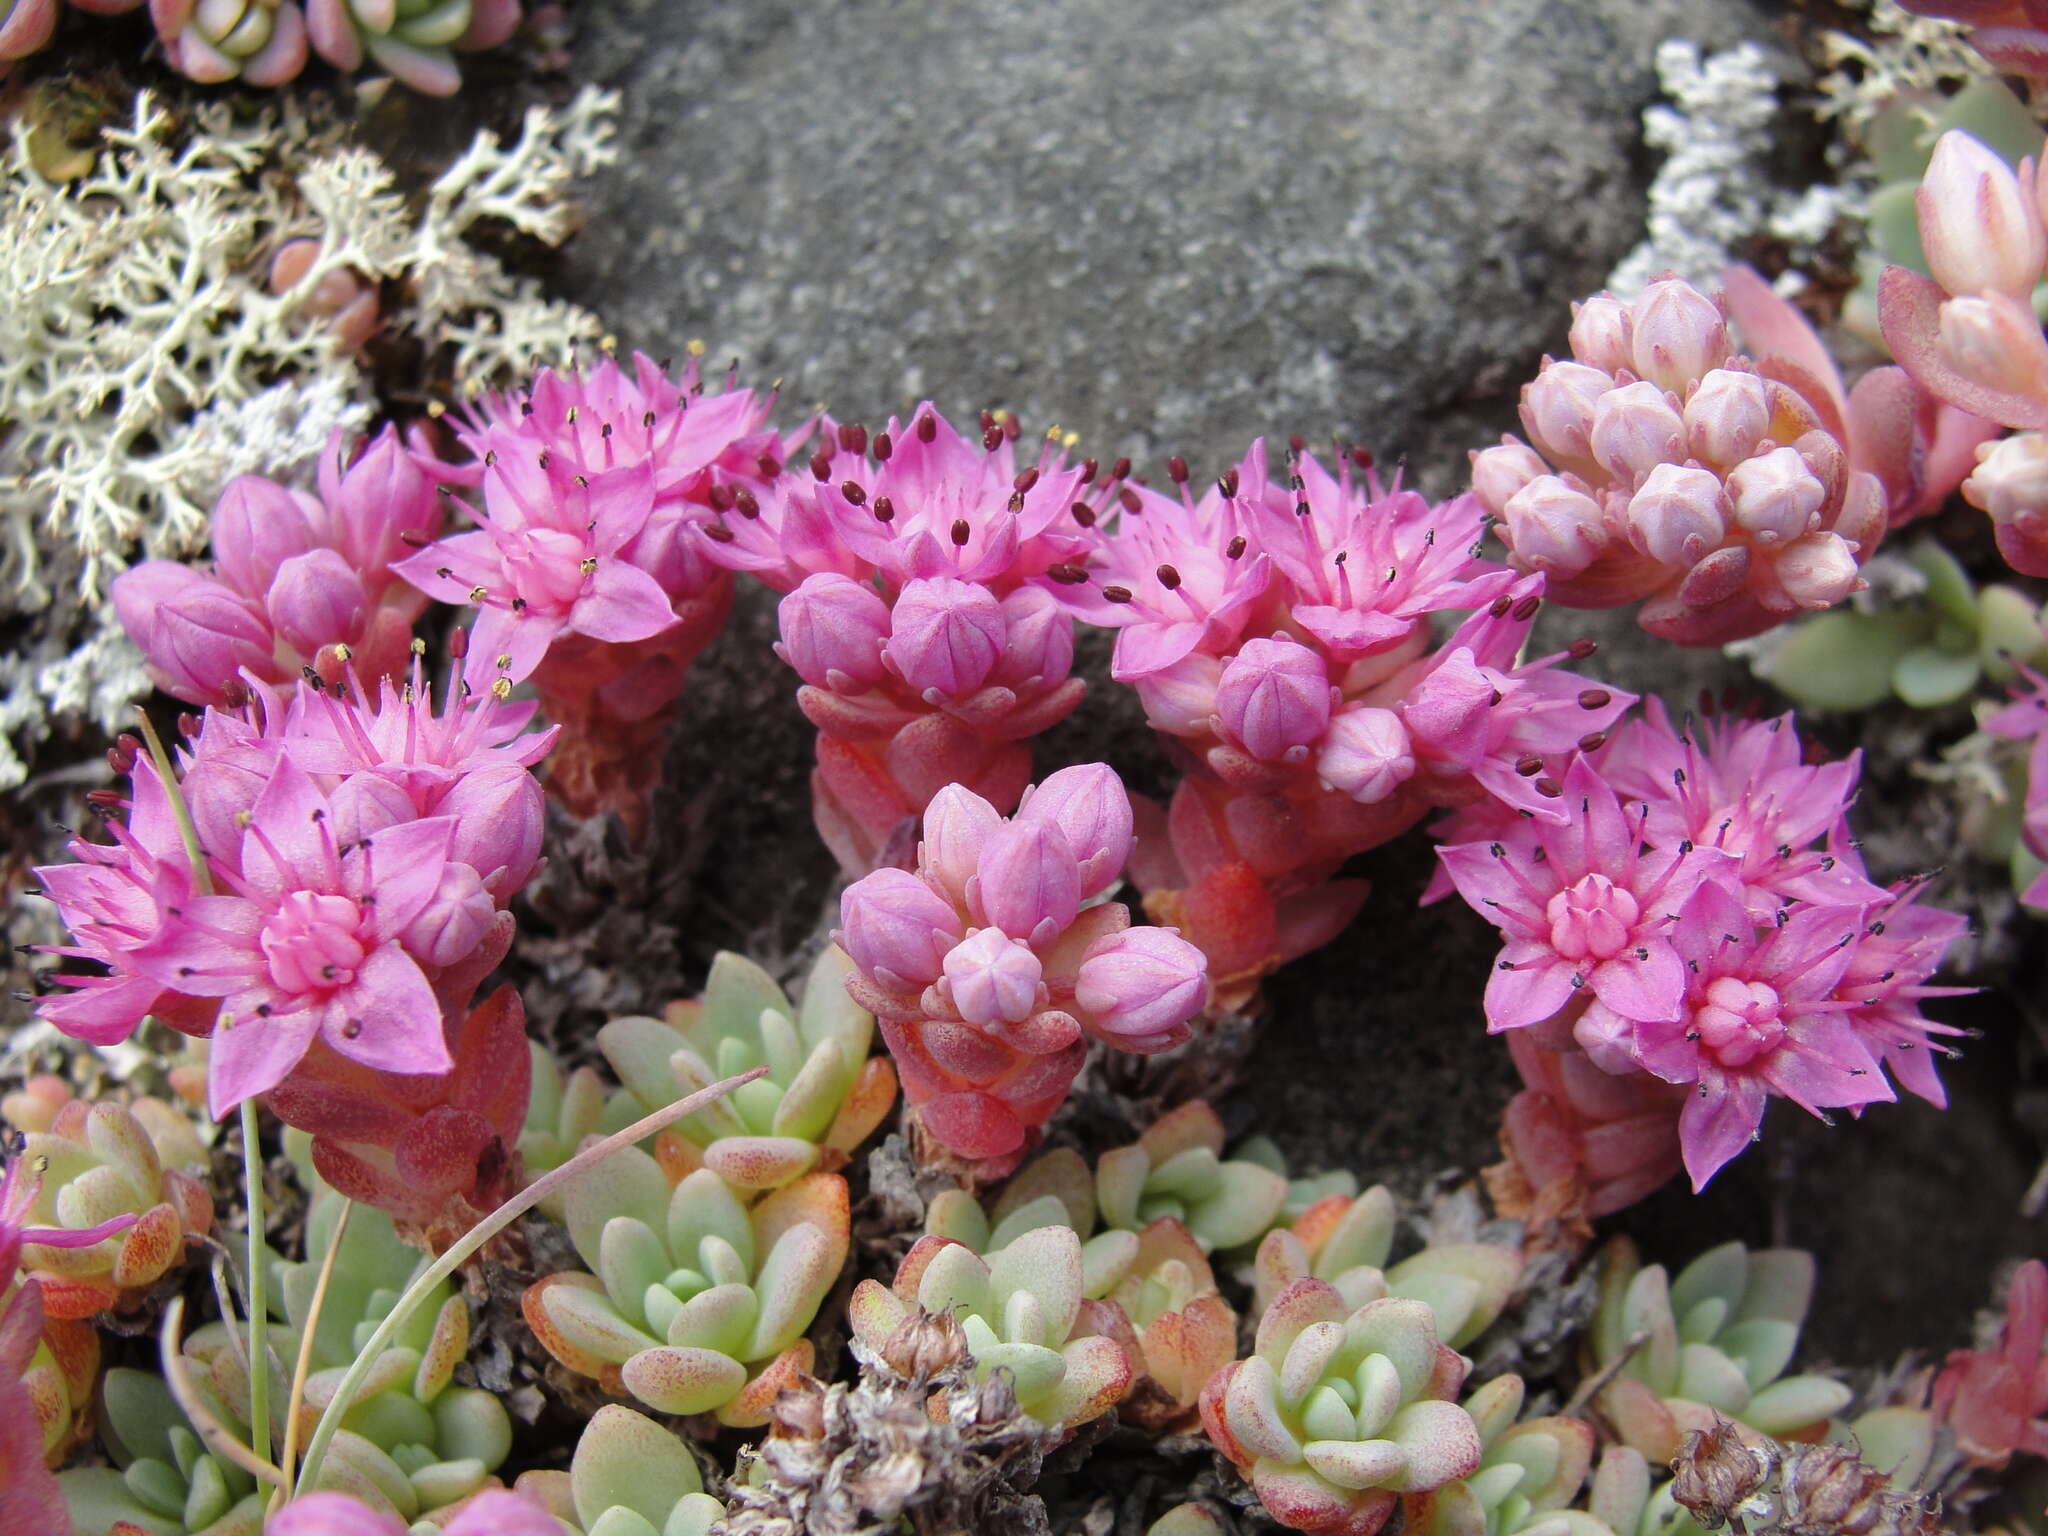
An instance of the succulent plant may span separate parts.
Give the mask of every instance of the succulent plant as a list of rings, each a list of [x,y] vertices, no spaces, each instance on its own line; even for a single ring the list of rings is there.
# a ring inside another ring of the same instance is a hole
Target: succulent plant
[[[1434,1244],[1388,1267],[1398,1217],[1393,1196],[1381,1185],[1353,1198],[1335,1194],[1315,1203],[1290,1226],[1269,1232],[1259,1245],[1255,1268],[1258,1304],[1263,1307],[1299,1278],[1312,1277],[1332,1284],[1353,1308],[1387,1295],[1420,1300],[1432,1307],[1439,1335],[1453,1348],[1472,1341],[1501,1313],[1522,1271],[1519,1249],[1481,1243]]]
[[[813,966],[800,1007],[793,1007],[779,985],[755,963],[726,951],[715,957],[703,997],[671,1005],[664,1020],[636,1016],[614,1020],[599,1031],[598,1044],[626,1088],[625,1103],[609,1113],[617,1128],[726,1076],[766,1064],[768,1074],[665,1132],[664,1142],[688,1169],[704,1165],[737,1189],[774,1189],[813,1171],[836,1171],[881,1121],[894,1101],[897,1079],[887,1057],[870,1057],[874,1018],[847,995],[844,980],[853,967],[840,950],[829,946]]]
[[[1332,1170],[1316,1175],[1294,1176],[1280,1147],[1269,1137],[1257,1135],[1244,1139],[1235,1150],[1235,1159],[1268,1168],[1288,1179],[1288,1192],[1278,1219],[1291,1224],[1311,1206],[1331,1195],[1356,1196],[1359,1192],[1358,1179],[1347,1170]]]
[[[532,1085],[525,1120],[516,1145],[521,1161],[531,1175],[558,1168],[578,1151],[585,1139],[606,1130],[607,1095],[603,1079],[595,1069],[584,1065],[565,1075],[551,1053],[537,1041],[528,1041]],[[541,1208],[559,1221],[563,1213],[560,1194],[544,1199]]]
[[[860,1349],[880,1358],[893,1335],[921,1310],[955,1315],[974,1363],[976,1380],[985,1383],[996,1370],[1006,1374],[1019,1410],[1048,1427],[1071,1428],[1101,1414],[1123,1397],[1133,1383],[1134,1365],[1122,1344],[1106,1334],[1120,1319],[1084,1297],[1081,1240],[1073,1229],[1059,1224],[1028,1230],[984,1258],[964,1244],[931,1234],[920,1239],[904,1258],[890,1287],[868,1279],[855,1289],[849,1305],[849,1321]]]
[[[1160,1217],[1139,1233],[1129,1258],[1109,1287],[1106,1298],[1119,1309],[1132,1332],[1125,1349],[1143,1375],[1122,1407],[1121,1415],[1151,1433],[1164,1434],[1194,1427],[1200,1394],[1210,1377],[1236,1356],[1237,1313],[1219,1293],[1208,1261],[1187,1227],[1173,1217]]]
[[[1422,1302],[1386,1297],[1351,1310],[1333,1285],[1308,1277],[1291,1284],[1264,1310],[1252,1355],[1217,1372],[1201,1394],[1201,1417],[1210,1440],[1246,1475],[1272,1518],[1296,1530],[1370,1536],[1383,1525],[1403,1495],[1426,1493],[1474,1473],[1485,1449],[1473,1418],[1454,1400],[1467,1368],[1463,1359],[1438,1342],[1432,1311]]]
[[[599,1408],[578,1439],[569,1472],[540,1471],[523,1474],[516,1486],[580,1536],[705,1536],[713,1522],[725,1517],[724,1505],[703,1491],[698,1465],[685,1443],[670,1431],[630,1409],[614,1404]]]
[[[48,1129],[28,1132],[22,1157],[41,1167],[41,1188],[26,1211],[29,1225],[76,1230],[91,1227],[118,1216],[133,1215],[138,1219],[119,1234],[87,1247],[65,1248],[29,1243],[22,1249],[22,1268],[42,1283],[45,1312],[52,1319],[81,1319],[109,1309],[130,1309],[183,1256],[187,1242],[203,1238],[212,1224],[213,1204],[203,1182],[186,1168],[168,1167],[144,1123],[124,1105],[70,1100],[49,1117]],[[192,1148],[205,1155],[195,1136],[183,1141],[171,1135],[164,1143],[176,1155]],[[35,1111],[17,1103],[15,1109],[33,1115]]]
[[[318,1483],[410,1522],[457,1502],[481,1489],[512,1448],[511,1422],[502,1404],[489,1392],[453,1385],[453,1371],[467,1353],[471,1323],[464,1299],[443,1280],[382,1351],[335,1437]],[[208,1449],[159,1377],[121,1368],[106,1374],[103,1431],[115,1467],[75,1468],[60,1477],[78,1536],[102,1536],[124,1522],[154,1536],[238,1536],[258,1530],[264,1501],[246,1470]],[[300,1429],[309,1434],[375,1328],[428,1259],[399,1239],[388,1214],[358,1205],[341,1237],[315,1328]],[[345,1208],[333,1191],[316,1186],[308,1221],[304,1262],[273,1261],[277,1315],[269,1331],[274,1440],[281,1438],[290,1378],[322,1266]],[[207,1411],[246,1442],[250,1389],[245,1341],[224,1322],[196,1329],[183,1343],[184,1370]]]
[[[1285,1177],[1258,1163],[1223,1157],[1224,1136],[1221,1121],[1207,1104],[1198,1100],[1178,1106],[1148,1128],[1136,1144],[1105,1152],[1096,1165],[1096,1201],[1102,1220],[1110,1227],[1134,1231],[1165,1215],[1181,1220],[1205,1252],[1239,1247],[1258,1240],[1275,1222],[1289,1192]]]
[[[1838,710],[1866,709],[1892,695],[1917,708],[1935,708],[1965,697],[1986,678],[2005,684],[2019,677],[2018,664],[2038,665],[2048,658],[2048,641],[2038,606],[2017,588],[1998,583],[1976,588],[1953,557],[1931,541],[1916,548],[1908,559],[1925,580],[1925,588],[1912,599],[1867,611],[1847,608],[1816,617],[1795,627],[1782,645],[1758,657],[1757,672],[1804,707]]]
[[[1147,1528],[1145,1536],[1227,1536],[1227,1529],[1220,1518],[1206,1506],[1196,1502],[1185,1502],[1168,1510]]]
[[[809,1173],[752,1204],[707,1167],[673,1181],[653,1156],[627,1147],[572,1184],[564,1204],[572,1242],[592,1273],[570,1271],[544,1276],[525,1292],[523,1311],[540,1342],[565,1366],[667,1414],[715,1413],[728,1426],[761,1425],[776,1394],[812,1366],[812,1345],[803,1336],[844,1263],[850,1236],[846,1182],[836,1174]]]
[[[1600,1301],[1590,1336],[1594,1368],[1618,1372],[1594,1399],[1622,1442],[1661,1464],[1677,1455],[1685,1431],[1710,1429],[1718,1412],[1762,1434],[1780,1438],[1820,1427],[1851,1400],[1848,1387],[1822,1376],[1783,1376],[1793,1356],[1814,1283],[1813,1257],[1789,1248],[1751,1252],[1737,1241],[1710,1248],[1669,1281],[1662,1266],[1642,1266],[1632,1242],[1618,1237],[1603,1251],[1600,1261]]]
[[[1486,1383],[1463,1404],[1477,1427],[1485,1449],[1477,1469],[1469,1476],[1407,1500],[1405,1531],[1428,1536],[1611,1536],[1601,1522],[1587,1513],[1566,1507],[1575,1499],[1593,1462],[1594,1434],[1590,1425],[1574,1417],[1552,1415],[1517,1421],[1526,1393],[1521,1378],[1510,1374]]]
[[[450,50],[486,48],[504,41],[519,26],[519,0],[311,0],[306,9],[306,26],[313,49],[344,72],[360,68],[366,54],[373,63],[420,92],[438,96],[452,95],[460,88],[460,72]]]

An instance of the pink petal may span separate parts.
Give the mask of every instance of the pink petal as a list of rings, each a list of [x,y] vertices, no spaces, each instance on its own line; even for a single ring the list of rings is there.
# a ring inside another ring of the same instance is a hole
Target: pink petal
[[[542,615],[532,607],[517,611],[493,604],[480,608],[470,630],[465,676],[472,688],[487,688],[500,676],[515,684],[527,678],[540,664],[554,638],[567,626],[561,618]]]
[[[218,1121],[244,1101],[274,1088],[303,1058],[311,1044],[318,1020],[311,1008],[263,1018],[250,1014],[238,1017],[232,1027],[218,1028],[211,1038],[208,1066],[209,1113]]]
[[[507,582],[495,542],[488,531],[474,530],[437,540],[405,559],[392,563],[391,569],[418,590],[439,601],[462,607],[470,603],[469,593],[479,586],[501,590]]]
[[[443,1036],[442,1016],[431,986],[416,963],[395,944],[382,945],[372,952],[358,971],[354,984],[337,992],[321,1023],[326,1041],[339,1053],[372,1068],[407,1075],[444,1073],[453,1067]]]
[[[362,885],[355,893],[374,895],[371,931],[381,944],[404,930],[433,897],[440,882],[457,821],[454,816],[441,816],[390,826],[374,834],[349,853],[349,869]],[[369,881],[360,881],[365,870]]]
[[[134,966],[161,985],[192,996],[225,997],[244,989],[260,968],[255,946],[263,915],[257,905],[233,896],[192,898],[181,907],[179,917],[169,919],[153,939],[128,953]]]
[[[1676,1018],[1685,997],[1686,970],[1669,941],[1661,937],[1642,937],[1638,946],[1592,968],[1589,979],[1596,996],[1616,1012],[1627,1018],[1648,1022]]]
[[[240,871],[249,884],[269,896],[295,889],[330,889],[329,881],[338,871],[332,834],[323,827],[328,808],[326,800],[307,773],[288,757],[280,758],[250,811],[250,822],[241,844]]]
[[[644,571],[618,558],[600,559],[588,589],[573,607],[569,624],[577,631],[603,641],[628,642],[648,638],[674,626],[678,622],[670,601],[657,582]]]
[[[1685,1165],[1697,1193],[1720,1168],[1748,1145],[1760,1124],[1768,1095],[1761,1083],[1752,1079],[1715,1072],[1687,1097],[1679,1127]]]
[[[1536,1024],[1555,1015],[1573,997],[1573,966],[1555,955],[1543,944],[1511,944],[1504,948],[1489,977],[1485,995],[1485,1009],[1490,1033]]]

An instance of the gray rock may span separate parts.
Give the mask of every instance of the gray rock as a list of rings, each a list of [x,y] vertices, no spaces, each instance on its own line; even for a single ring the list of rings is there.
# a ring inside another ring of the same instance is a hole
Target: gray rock
[[[1150,463],[1171,452],[1219,468],[1258,433],[1344,439],[1453,471],[1498,422],[1543,348],[1561,342],[1570,300],[1592,289],[1642,232],[1640,110],[1655,94],[1651,52],[1672,34],[1721,46],[1762,28],[1748,3],[1701,7],[1676,0],[1330,0],[1295,5],[1259,0],[877,0],[819,5],[631,0],[581,12],[576,73],[624,89],[623,163],[595,186],[591,224],[571,255],[568,286],[631,343],[662,353],[697,335],[755,380],[784,376],[795,403],[827,402],[842,418],[877,418],[929,394],[949,412],[1001,407],[1080,431],[1089,452]]]

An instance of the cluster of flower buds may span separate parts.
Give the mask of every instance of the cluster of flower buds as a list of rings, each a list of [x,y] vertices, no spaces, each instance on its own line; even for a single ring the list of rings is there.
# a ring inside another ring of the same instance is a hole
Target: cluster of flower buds
[[[1573,607],[1608,607],[1644,600],[1638,621],[1651,633],[1685,644],[1718,644],[1760,632],[1803,610],[1829,608],[1863,585],[1857,569],[1884,537],[1889,493],[1877,475],[1852,464],[1849,428],[1825,379],[1735,352],[1721,301],[1672,276],[1652,283],[1631,305],[1603,292],[1575,307],[1570,360],[1548,360],[1522,394],[1521,415],[1528,442],[1511,439],[1473,455],[1473,486],[1520,568],[1548,574],[1550,596]]]
[[[1170,930],[1132,925],[1127,907],[1098,899],[1116,883],[1133,844],[1133,807],[1113,769],[1095,763],[1060,770],[1030,792],[1008,821],[984,798],[957,784],[940,789],[925,812],[916,870],[878,869],[844,891],[837,941],[854,963],[846,988],[877,1018],[921,1127],[941,1146],[995,1174],[1013,1168],[1065,1095],[1085,1055],[1085,1035],[1123,1052],[1153,1053],[1183,1040],[1208,991],[1202,953]]]
[[[2015,437],[1979,446],[1977,467],[1962,487],[1968,500],[1991,515],[2000,550],[2015,569],[2034,575],[2048,574],[2048,477],[2043,474],[2044,430],[2048,430],[2048,347],[2031,296],[2048,263],[2048,230],[2044,230],[2042,193],[2033,158],[2011,168],[1997,152],[1967,132],[1951,128],[1938,142],[1916,196],[1921,244],[1930,277],[1896,265],[1885,270],[1878,290],[1884,342],[1924,389],[1961,410],[2020,431]]]
[[[1059,594],[1082,619],[1119,629],[1112,674],[1136,686],[1151,721],[1187,772],[1166,814],[1149,820],[1133,868],[1154,916],[1179,924],[1209,957],[1219,1007],[1242,1005],[1267,970],[1332,938],[1364,900],[1363,884],[1332,879],[1342,861],[1411,827],[1431,808],[1498,794],[1543,815],[1564,760],[1597,737],[1631,700],[1557,667],[1563,655],[1517,664],[1544,585],[1480,557],[1481,510],[1470,496],[1435,506],[1414,491],[1381,490],[1363,453],[1347,457],[1333,474],[1295,442],[1284,482],[1270,474],[1262,443],[1197,499],[1178,459],[1170,466],[1178,496],[1125,485],[1114,520],[1094,523],[1087,562]],[[1444,643],[1431,648],[1431,615],[1477,609]]]
[[[298,1076],[277,1107],[292,1117],[320,1095],[314,1084],[341,1081],[385,1111],[379,1123],[395,1137],[403,1094],[377,1086],[393,1078],[447,1080],[472,993],[509,947],[514,921],[505,907],[540,865],[541,791],[529,768],[546,753],[554,733],[525,730],[534,707],[505,702],[507,687],[463,698],[451,683],[437,712],[418,663],[402,692],[386,680],[375,695],[308,685],[286,700],[260,682],[249,705],[192,722],[176,792],[132,742],[116,750],[132,775],[133,799],[102,793],[111,844],[72,840],[74,862],[37,871],[72,933],[60,956],[97,964],[102,974],[59,974],[70,987],[43,1000],[42,1015],[65,1032],[101,1045],[123,1040],[147,1014],[209,1039],[208,1100],[215,1117]],[[523,1080],[516,1105],[493,1103],[487,1119],[514,1138],[525,1109]],[[490,1096],[510,1080],[496,1072],[463,1089]],[[362,1139],[379,1140],[357,1116],[344,1116]],[[307,1129],[332,1128],[315,1115]]]
[[[438,96],[453,95],[461,79],[450,50],[474,51],[498,46],[512,36],[522,20],[521,0],[303,0],[257,0],[236,0],[224,5],[201,4],[196,0],[150,0],[149,9],[167,64],[194,81],[213,85],[236,79],[253,86],[278,86],[296,77],[308,62],[309,50],[342,70],[353,72],[367,59],[417,91]],[[0,69],[47,46],[64,9],[59,0],[18,0],[0,14]],[[77,9],[102,16],[140,9],[145,0],[70,0]]]
[[[457,434],[475,460],[450,476],[481,487],[483,507],[464,507],[478,527],[425,545],[396,568],[406,581],[439,601],[476,608],[465,674],[474,687],[532,679],[547,717],[563,728],[564,739],[550,767],[549,791],[580,816],[618,810],[637,836],[690,664],[725,621],[732,585],[688,529],[743,497],[750,506],[786,456],[782,439],[763,425],[774,401],[732,386],[707,395],[693,355],[677,378],[641,355],[629,371],[609,358],[583,373],[543,370],[524,393],[487,396]]]
[[[1965,925],[1960,917],[1916,906],[1917,884],[1882,887],[1869,880],[1844,825],[1860,762],[1808,763],[1789,718],[1704,720],[1677,726],[1658,705],[1616,732],[1599,752],[1574,761],[1561,786],[1566,821],[1553,822],[1480,806],[1441,827],[1443,874],[1474,909],[1500,927],[1505,944],[1486,987],[1490,1029],[1565,1028],[1593,1067],[1615,1076],[1643,1072],[1687,1090],[1677,1129],[1695,1189],[1754,1138],[1769,1097],[1785,1096],[1816,1114],[1895,1098],[1886,1076],[1938,1106],[1946,1102],[1933,1062],[1938,1036],[1958,1033],[1921,1015],[1920,1001],[1952,992],[1925,984]],[[1602,1136],[1597,1164],[1582,1141],[1578,1170],[1602,1189],[1602,1208],[1642,1191],[1664,1154],[1655,1104],[1591,1095],[1583,1077],[1550,1106],[1560,1123],[1542,1129],[1568,1138],[1603,1120],[1619,1128]],[[1540,1151],[1551,1184],[1567,1150],[1554,1142]]]
[[[1051,594],[1085,546],[1069,516],[1095,518],[1085,501],[1096,466],[1068,465],[1048,440],[1035,464],[1018,468],[1015,417],[983,416],[977,444],[926,403],[877,433],[826,418],[807,468],[794,465],[759,497],[736,492],[719,500],[719,518],[700,527],[705,553],[725,567],[754,574],[780,592],[778,654],[800,675],[799,705],[819,731],[812,803],[819,830],[849,875],[864,875],[945,785],[960,783],[1007,812],[1032,778],[1029,739],[1072,712],[1085,686],[1071,676],[1072,622]]]
[[[1994,1348],[1952,1351],[1933,1386],[1933,1409],[1937,1418],[1951,1427],[1963,1454],[1977,1465],[2003,1466],[2016,1451],[2048,1458],[2048,1265],[2037,1259],[2024,1263],[2013,1276],[2004,1317]]]
[[[229,483],[211,511],[212,575],[166,559],[146,561],[119,576],[111,589],[116,612],[127,634],[143,652],[150,676],[164,690],[193,705],[237,703],[246,695],[243,673],[263,682],[290,686],[309,673],[329,685],[341,684],[350,668],[371,681],[403,672],[413,627],[426,599],[393,576],[389,564],[442,526],[437,481],[446,469],[388,427],[350,458],[337,434],[319,460],[318,496],[293,491],[260,476],[246,474]]]

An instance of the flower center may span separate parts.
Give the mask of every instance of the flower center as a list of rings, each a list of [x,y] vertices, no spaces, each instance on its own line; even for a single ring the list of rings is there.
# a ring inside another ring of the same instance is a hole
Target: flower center
[[[1747,982],[1735,977],[1720,977],[1708,984],[1705,1003],[1694,1014],[1692,1029],[1702,1049],[1715,1057],[1723,1067],[1738,1068],[1775,1049],[1788,1033],[1780,1019],[1781,1005],[1778,993],[1767,984]]]
[[[1551,946],[1561,957],[1572,960],[1589,959],[1602,961],[1613,958],[1629,945],[1631,932],[1640,918],[1640,906],[1632,893],[1601,874],[1587,874],[1570,887],[1551,896],[1545,912],[1551,925]]]
[[[520,531],[503,551],[503,563],[516,595],[535,608],[556,612],[571,607],[581,594],[587,578],[581,564],[591,551],[583,539],[559,529],[529,528]]]
[[[259,937],[273,984],[282,992],[293,995],[332,990],[351,984],[367,952],[357,933],[361,915],[356,903],[342,896],[298,890],[287,895],[264,924]]]

